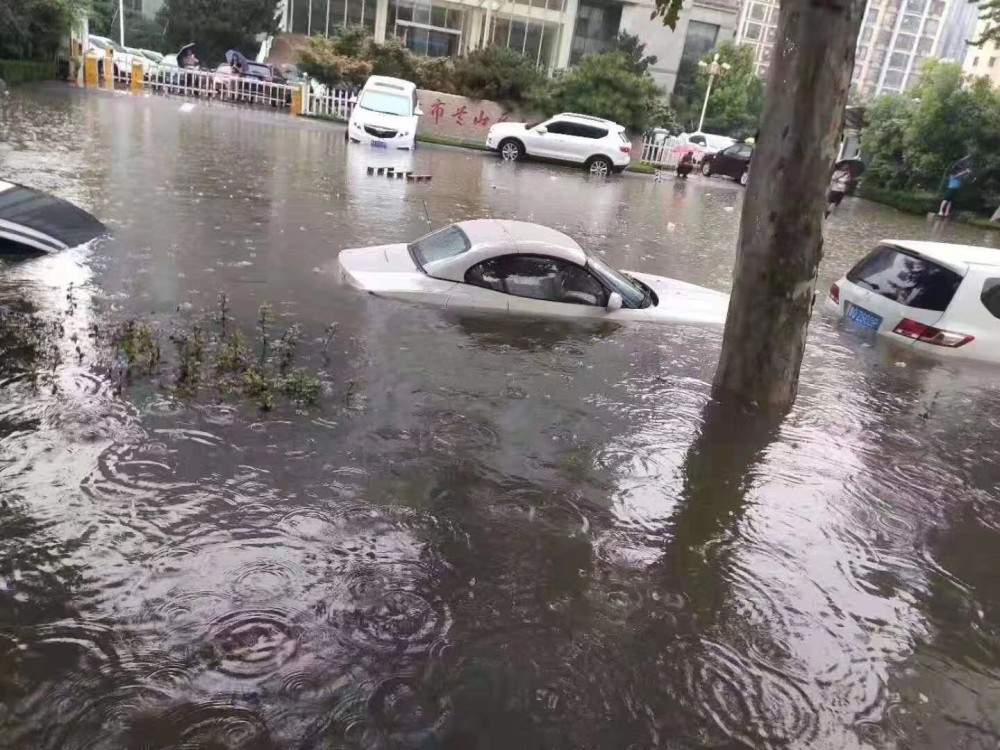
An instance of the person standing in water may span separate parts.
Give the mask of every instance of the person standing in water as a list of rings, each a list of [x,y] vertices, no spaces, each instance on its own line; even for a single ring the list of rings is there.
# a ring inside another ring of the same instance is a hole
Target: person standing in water
[[[938,217],[949,218],[954,200],[966,179],[970,174],[970,170],[966,168],[951,175],[948,179],[947,187],[944,193],[943,199],[939,208]]]
[[[829,217],[836,207],[838,207],[842,201],[851,178],[851,173],[846,167],[837,167],[834,172],[831,178],[827,199],[827,207],[825,213],[825,217]]]

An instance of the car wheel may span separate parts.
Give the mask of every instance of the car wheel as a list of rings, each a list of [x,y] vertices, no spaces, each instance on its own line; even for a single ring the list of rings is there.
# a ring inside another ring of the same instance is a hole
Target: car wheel
[[[508,139],[501,142],[499,146],[499,151],[504,161],[518,161],[524,156],[524,150],[522,144],[518,141],[514,139]]]
[[[703,164],[701,169],[702,173],[705,177],[712,177],[712,168],[710,162],[706,161]]]
[[[590,158],[585,165],[589,173],[594,176],[605,177],[611,172],[613,165],[606,157],[600,156]]]
[[[748,182],[748,169],[741,174],[739,180],[740,186],[746,187]]]

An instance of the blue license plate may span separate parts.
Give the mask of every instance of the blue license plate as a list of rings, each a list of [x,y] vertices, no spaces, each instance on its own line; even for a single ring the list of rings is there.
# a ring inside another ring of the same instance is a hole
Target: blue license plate
[[[372,148],[377,148],[386,149],[388,144],[384,141],[374,140],[370,143]]]
[[[882,317],[850,303],[846,303],[846,316],[848,319],[864,328],[875,331],[879,330],[882,323]]]

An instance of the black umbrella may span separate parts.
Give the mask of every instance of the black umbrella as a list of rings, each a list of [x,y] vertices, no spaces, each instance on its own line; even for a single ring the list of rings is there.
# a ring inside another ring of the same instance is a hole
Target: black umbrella
[[[198,61],[195,52],[195,43],[192,42],[182,47],[176,55],[179,67],[193,67],[197,65]],[[189,56],[193,61],[193,65],[186,64],[185,58]]]
[[[860,159],[855,158],[851,159],[846,159],[836,162],[835,169],[846,169],[850,174],[852,179],[858,179],[864,172],[866,168],[865,164]]]

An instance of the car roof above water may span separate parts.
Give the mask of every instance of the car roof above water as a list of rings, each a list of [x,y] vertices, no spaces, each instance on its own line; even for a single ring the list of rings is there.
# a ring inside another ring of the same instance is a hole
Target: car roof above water
[[[964,270],[960,266],[969,265],[978,265],[1000,267],[1000,249],[987,247],[923,241],[888,239],[883,241],[879,244],[893,246],[910,251],[954,270]]]
[[[577,122],[581,124],[600,125],[619,130],[625,130],[625,127],[613,121],[592,116],[574,113],[561,113],[554,116],[551,119],[559,118]]]
[[[486,219],[459,222],[458,226],[466,233],[473,247],[480,244],[499,245],[514,245],[517,252],[529,254],[536,253],[552,254],[570,259],[582,264],[586,262],[586,254],[577,242],[565,234],[549,227],[528,222],[509,220]]]
[[[402,79],[386,76],[372,75],[366,80],[363,90],[375,89],[394,90],[400,93],[409,93],[416,89],[416,85],[412,82]]]

